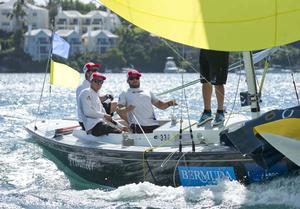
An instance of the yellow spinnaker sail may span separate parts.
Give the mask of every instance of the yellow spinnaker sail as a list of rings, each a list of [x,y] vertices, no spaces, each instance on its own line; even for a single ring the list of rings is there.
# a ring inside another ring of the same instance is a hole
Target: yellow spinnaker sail
[[[245,51],[263,49],[286,44],[296,41],[300,39],[300,0],[100,0],[104,5],[116,13],[130,22],[152,33],[167,39],[184,44],[196,47],[209,49],[229,51]]]
[[[79,85],[80,81],[80,76],[79,72],[68,66],[64,64],[59,63],[52,60],[51,59],[50,74],[50,84],[53,85],[61,86],[62,87],[75,88]]]

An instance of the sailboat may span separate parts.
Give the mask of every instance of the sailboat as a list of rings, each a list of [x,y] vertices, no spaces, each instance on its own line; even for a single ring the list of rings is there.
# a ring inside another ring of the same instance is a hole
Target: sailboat
[[[285,132],[289,127],[285,126],[278,132],[271,132],[288,119],[287,125],[299,120],[298,116],[299,107],[292,107],[288,109],[271,111],[261,116],[253,66],[253,60],[251,51],[274,47],[295,41],[300,38],[300,29],[296,26],[300,18],[300,4],[290,4],[271,0],[262,2],[258,0],[245,1],[235,0],[227,1],[207,0],[176,1],[164,0],[160,1],[159,7],[155,1],[115,0],[100,0],[104,5],[130,22],[148,31],[167,39],[195,47],[226,51],[243,51],[243,56],[251,105],[252,118],[239,115],[230,117],[225,127],[213,127],[209,124],[197,128],[196,121],[184,120],[181,124],[179,120],[160,121],[160,127],[149,134],[110,134],[105,136],[95,137],[88,134],[79,128],[76,120],[43,120],[29,124],[24,128],[46,149],[53,153],[64,165],[83,178],[91,182],[109,186],[116,187],[126,184],[147,181],[160,185],[183,186],[199,186],[215,184],[225,179],[249,183],[262,181],[298,169],[299,157],[293,148],[293,156],[287,155],[281,144],[275,146],[272,142],[279,138],[288,144],[289,140],[284,140]],[[288,134],[290,140],[298,139],[295,130]],[[277,126],[270,124],[275,122]]]

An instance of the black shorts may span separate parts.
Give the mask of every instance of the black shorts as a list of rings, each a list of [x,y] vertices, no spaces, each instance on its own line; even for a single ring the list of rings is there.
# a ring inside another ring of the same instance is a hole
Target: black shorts
[[[110,111],[111,107],[111,102],[108,103],[104,102],[102,104],[107,114],[111,114],[111,109]]]
[[[199,59],[201,78],[201,83],[205,83],[209,82],[213,85],[221,85],[226,84],[228,71],[229,59],[229,52],[201,49],[200,52]]]
[[[106,134],[113,133],[121,133],[121,131],[120,130],[110,126],[106,124],[104,124],[101,122],[97,123],[91,130],[91,134],[95,136],[108,135]]]
[[[82,128],[82,130],[86,130],[85,129],[83,122],[79,122],[79,124]]]
[[[141,126],[145,134],[146,133],[152,133],[154,129],[158,128],[160,126],[158,125],[154,125],[152,126]],[[135,124],[131,124],[130,127],[133,133],[143,133],[139,125]]]

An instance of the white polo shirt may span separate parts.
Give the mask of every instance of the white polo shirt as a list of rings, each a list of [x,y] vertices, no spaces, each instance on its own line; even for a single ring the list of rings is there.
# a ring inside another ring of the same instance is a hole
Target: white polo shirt
[[[79,107],[79,96],[82,90],[87,89],[85,88],[90,88],[90,83],[89,81],[85,79],[82,83],[82,84],[77,87],[76,91],[76,95],[77,109],[77,117],[79,122],[83,122],[82,119],[82,112]]]
[[[123,105],[126,107],[130,105],[136,106],[132,112],[134,113],[128,112],[128,119],[129,125],[133,124],[137,124],[136,120],[134,119],[133,115],[134,114],[136,117],[139,123],[143,126],[147,126],[158,125],[158,121],[157,121],[155,116],[153,107],[152,105],[157,102],[158,102],[158,100],[152,92],[148,91],[142,90],[139,88],[129,88],[126,92],[122,92],[119,97],[118,104]]]
[[[100,100],[98,92],[95,92],[94,90],[90,88],[85,88],[87,89],[82,90],[79,96],[78,109],[79,109],[81,113],[82,121],[86,130],[87,131],[91,130],[97,123],[102,122],[103,122],[104,116],[106,113]]]

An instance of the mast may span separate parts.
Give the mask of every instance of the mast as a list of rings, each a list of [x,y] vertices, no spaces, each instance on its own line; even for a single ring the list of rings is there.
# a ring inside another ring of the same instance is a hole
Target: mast
[[[259,116],[260,112],[259,100],[257,90],[255,73],[254,72],[254,67],[253,63],[252,54],[250,51],[245,51],[247,52],[243,52],[243,57],[246,74],[247,85],[248,87],[248,92],[250,95],[251,108],[251,112],[252,118],[255,118]]]

